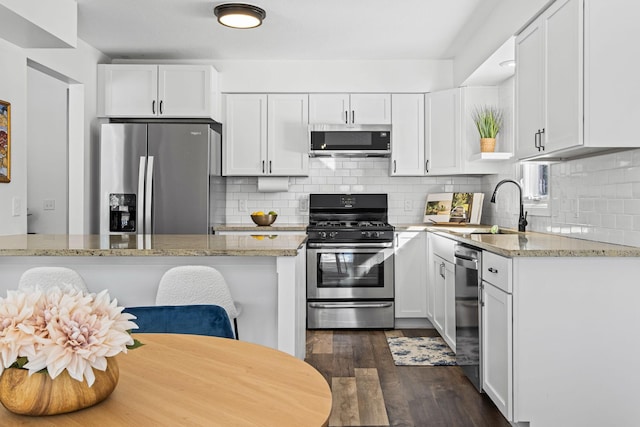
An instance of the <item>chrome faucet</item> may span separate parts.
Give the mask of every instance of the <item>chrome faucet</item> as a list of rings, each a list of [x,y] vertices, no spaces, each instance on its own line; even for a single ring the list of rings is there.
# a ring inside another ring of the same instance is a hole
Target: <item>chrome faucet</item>
[[[496,194],[499,187],[505,183],[510,182],[514,184],[518,187],[520,199],[519,212],[518,231],[524,232],[528,223],[526,218],[527,216],[527,212],[524,212],[523,205],[522,193],[522,189],[520,185],[516,181],[508,179],[506,179],[499,182],[496,186],[490,201],[491,203],[495,203]]]

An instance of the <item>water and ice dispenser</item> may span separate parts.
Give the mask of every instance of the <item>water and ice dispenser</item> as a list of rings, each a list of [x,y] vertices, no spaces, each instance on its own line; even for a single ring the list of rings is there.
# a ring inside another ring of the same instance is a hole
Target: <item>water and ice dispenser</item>
[[[131,194],[113,193],[109,195],[109,232],[136,232],[136,194]]]

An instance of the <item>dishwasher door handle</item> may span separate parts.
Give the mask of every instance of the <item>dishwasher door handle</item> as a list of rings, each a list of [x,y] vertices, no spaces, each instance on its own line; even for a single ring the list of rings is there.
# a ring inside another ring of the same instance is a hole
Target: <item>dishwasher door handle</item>
[[[388,302],[389,303],[310,303],[308,306],[312,308],[329,309],[358,308],[387,308],[392,306],[392,303]]]
[[[462,266],[462,267],[474,270],[479,270],[478,261],[478,259],[464,256],[462,256],[459,254],[455,254],[455,261],[456,265]]]

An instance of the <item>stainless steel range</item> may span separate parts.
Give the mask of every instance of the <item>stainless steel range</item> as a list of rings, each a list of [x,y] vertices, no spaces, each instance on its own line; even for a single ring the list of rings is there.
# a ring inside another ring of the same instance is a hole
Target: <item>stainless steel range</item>
[[[387,220],[387,194],[311,194],[309,202],[309,218],[307,252],[307,325],[308,329],[341,328],[394,328],[394,261],[393,238],[394,230]]]

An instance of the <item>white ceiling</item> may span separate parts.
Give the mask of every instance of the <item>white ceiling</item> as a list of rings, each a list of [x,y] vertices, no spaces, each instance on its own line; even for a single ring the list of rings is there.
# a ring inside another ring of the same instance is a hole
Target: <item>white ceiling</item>
[[[80,38],[114,59],[203,60],[308,60],[392,60],[415,59],[449,59],[455,54],[455,49],[465,43],[456,39],[473,17],[489,13],[496,0],[262,0],[258,1],[244,0],[265,9],[267,16],[262,26],[248,30],[231,29],[218,24],[213,13],[214,6],[227,2],[200,0],[77,0],[79,13],[78,34]]]

